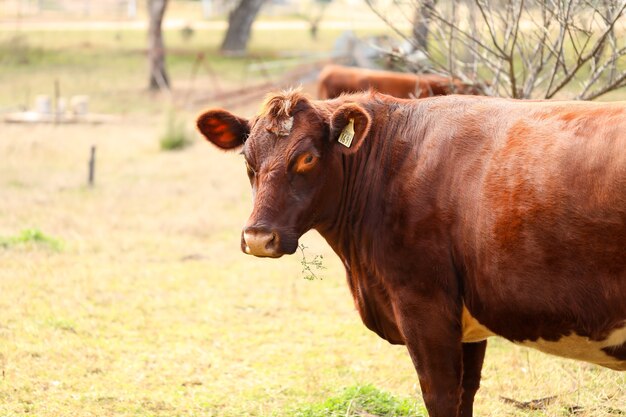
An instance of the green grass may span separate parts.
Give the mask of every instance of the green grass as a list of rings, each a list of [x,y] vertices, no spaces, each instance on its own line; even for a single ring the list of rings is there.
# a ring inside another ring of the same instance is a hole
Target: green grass
[[[0,248],[8,249],[13,247],[24,246],[33,246],[46,247],[55,251],[60,251],[63,246],[62,241],[45,234],[38,229],[23,229],[18,235],[5,237],[0,236]]]
[[[165,131],[159,140],[160,149],[165,151],[180,150],[192,144],[191,135],[187,129],[184,121],[178,118],[174,110],[170,110],[167,120]]]
[[[218,88],[225,91],[264,81],[264,76],[258,71],[249,71],[250,65],[267,60],[277,59],[293,53],[328,51],[341,30],[321,30],[319,41],[312,41],[305,30],[287,29],[278,31],[260,30],[253,33],[249,47],[249,55],[245,57],[223,57],[218,50],[223,34],[222,30],[198,29],[190,39],[184,40],[179,30],[166,30],[164,34],[167,51],[166,64],[173,88],[173,96],[151,94],[147,89],[146,34],[142,31],[133,30],[69,31],[0,31],[0,109],[32,106],[35,96],[39,94],[54,95],[54,82],[59,81],[61,95],[66,97],[85,94],[90,96],[90,111],[97,112],[123,114],[149,114],[166,111],[173,101],[182,106],[189,96],[211,95]],[[271,76],[275,79],[292,66],[271,70]],[[203,54],[204,60],[193,77],[194,66],[199,54]],[[280,37],[280,46],[276,45],[276,37]]]
[[[152,113],[163,109],[163,101],[167,101],[167,94],[160,98],[147,90],[147,62],[145,50],[145,33],[129,30],[117,32],[112,31],[92,32],[24,32],[17,35],[0,31],[0,90],[5,91],[0,96],[0,108],[21,105],[30,106],[36,94],[54,95],[54,84],[58,79],[61,94],[66,97],[79,94],[90,95],[90,110],[95,112],[116,113]],[[207,54],[207,61],[216,73],[239,75],[247,63],[243,60],[223,59],[217,54],[215,45],[219,36],[218,32],[205,34],[206,42],[183,45],[177,33],[166,33],[166,43],[171,50],[167,57],[167,67],[174,91],[183,90],[189,82],[194,62],[198,53],[203,52]],[[200,74],[196,88],[201,89],[207,73],[204,69]]]
[[[294,409],[292,416],[297,417],[359,417],[365,415],[373,417],[419,417],[427,415],[423,407],[419,407],[417,402],[413,399],[407,398],[399,398],[368,384],[352,386],[345,389],[339,394],[319,403],[304,405]]]

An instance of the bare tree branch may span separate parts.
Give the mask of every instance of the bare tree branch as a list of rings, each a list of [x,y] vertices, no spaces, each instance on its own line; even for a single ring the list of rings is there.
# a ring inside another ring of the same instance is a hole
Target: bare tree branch
[[[622,87],[626,86],[626,71],[624,71],[613,82],[606,85],[588,94],[581,98],[585,100],[593,100],[607,93],[615,90]]]
[[[625,85],[626,47],[625,24],[626,0],[446,0],[432,1],[409,0],[394,2],[395,15],[414,16],[418,7],[428,12],[428,47],[421,51],[429,58],[426,64],[412,65],[415,71],[427,71],[445,74],[475,83],[488,85],[492,93],[506,96],[524,98],[551,98],[567,94],[579,99],[593,99]],[[406,33],[398,19],[388,18],[394,11],[387,8],[384,13],[373,4],[373,0],[366,0],[369,7],[399,35],[410,42],[415,43]]]

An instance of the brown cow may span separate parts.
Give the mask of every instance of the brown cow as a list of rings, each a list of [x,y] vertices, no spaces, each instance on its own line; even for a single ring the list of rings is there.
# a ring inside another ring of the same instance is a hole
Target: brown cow
[[[271,258],[295,252],[300,235],[311,229],[317,229],[345,264],[348,284],[365,325],[390,343],[406,345],[418,374],[426,407],[431,417],[471,417],[488,337],[498,335],[518,344],[619,370],[626,370],[626,103],[538,102],[471,96],[451,96],[414,100],[402,100],[373,93],[345,96],[329,101],[311,101],[297,91],[271,95],[259,116],[249,121],[222,110],[211,110],[198,117],[199,130],[222,150],[242,148],[254,197],[254,207],[240,239],[244,253]]]
[[[464,83],[460,80],[434,74],[415,74],[384,71],[334,65],[326,65],[318,77],[318,99],[330,99],[338,97],[345,93],[356,93],[371,90],[401,98],[420,98],[457,93],[458,94],[474,94],[479,95],[483,93],[480,87]]]

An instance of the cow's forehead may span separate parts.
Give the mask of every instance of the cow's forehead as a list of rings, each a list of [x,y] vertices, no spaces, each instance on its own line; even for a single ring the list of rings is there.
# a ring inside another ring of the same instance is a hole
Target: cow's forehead
[[[288,147],[290,142],[294,140],[293,134],[297,127],[295,122],[296,118],[301,118],[303,104],[311,105],[308,99],[300,90],[288,90],[278,93],[274,93],[267,96],[258,115],[252,120],[250,136],[246,142],[246,147],[245,152],[249,154],[253,153],[261,157],[269,153]]]
[[[299,104],[303,102],[308,102],[308,97],[302,93],[298,88],[294,90],[288,90],[277,93],[272,93],[266,96],[259,113],[259,117],[264,118],[269,125],[280,124],[288,124],[289,120],[293,121],[294,114]],[[274,133],[281,134],[285,133],[285,132],[278,130]]]
[[[291,133],[294,122],[294,116],[289,116],[275,117],[273,116],[266,115],[262,116],[258,116],[252,125],[251,133],[257,135],[264,132],[268,132],[269,133],[278,139],[288,137]]]
[[[268,117],[258,117],[253,122],[250,134],[245,143],[244,154],[262,159],[274,154],[282,154],[286,152],[292,147],[299,136],[296,131],[297,130],[292,117],[280,120],[276,120]]]

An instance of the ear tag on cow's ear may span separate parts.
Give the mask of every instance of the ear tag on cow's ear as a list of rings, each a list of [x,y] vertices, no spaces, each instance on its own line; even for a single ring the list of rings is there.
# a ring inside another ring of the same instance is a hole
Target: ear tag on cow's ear
[[[355,134],[354,127],[354,119],[350,117],[349,122],[346,126],[345,126],[340,135],[338,139],[338,142],[345,146],[349,148],[350,147]]]

